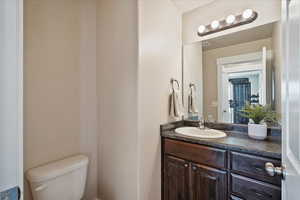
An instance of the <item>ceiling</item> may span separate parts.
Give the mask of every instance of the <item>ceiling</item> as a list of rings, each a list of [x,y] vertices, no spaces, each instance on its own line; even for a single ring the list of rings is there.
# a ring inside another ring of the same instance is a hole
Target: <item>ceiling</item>
[[[268,24],[249,29],[242,31],[237,32],[219,37],[204,41],[203,42],[203,50],[205,51],[213,49],[220,48],[224,47],[253,41],[272,37],[273,29],[273,23],[269,23],[271,24]]]
[[[183,12],[186,12],[202,6],[204,6],[215,1],[216,0],[172,0],[174,3],[178,8],[180,10]]]

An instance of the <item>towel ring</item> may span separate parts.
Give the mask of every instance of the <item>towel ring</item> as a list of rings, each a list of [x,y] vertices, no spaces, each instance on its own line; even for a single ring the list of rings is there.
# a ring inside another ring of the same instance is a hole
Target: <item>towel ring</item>
[[[196,85],[192,83],[190,83],[189,86],[192,90],[193,86],[195,90],[196,89]]]
[[[180,86],[178,80],[177,80],[173,78],[171,80],[172,89],[174,90],[174,82],[176,82],[178,90],[179,88],[180,90]]]

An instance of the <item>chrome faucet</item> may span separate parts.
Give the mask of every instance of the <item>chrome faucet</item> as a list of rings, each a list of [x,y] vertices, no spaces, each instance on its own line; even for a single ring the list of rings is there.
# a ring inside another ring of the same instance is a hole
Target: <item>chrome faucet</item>
[[[199,129],[205,129],[205,121],[203,117],[200,117],[199,120]]]

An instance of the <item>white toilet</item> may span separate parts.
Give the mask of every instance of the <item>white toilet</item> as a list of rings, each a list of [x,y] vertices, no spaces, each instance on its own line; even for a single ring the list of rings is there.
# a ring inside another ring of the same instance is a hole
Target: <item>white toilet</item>
[[[50,163],[46,165],[31,169],[26,174],[27,179],[29,180],[34,200],[78,200],[82,199],[84,192],[86,181],[87,172],[88,164],[88,157],[83,155],[77,155],[66,159]]]

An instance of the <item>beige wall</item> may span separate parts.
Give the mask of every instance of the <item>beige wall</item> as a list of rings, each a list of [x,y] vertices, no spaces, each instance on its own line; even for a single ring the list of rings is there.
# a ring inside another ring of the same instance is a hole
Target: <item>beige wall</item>
[[[278,22],[274,24],[273,29],[272,43],[273,47],[273,57],[274,55],[273,62],[273,66],[275,70],[275,86],[276,90],[275,97],[275,108],[278,113],[281,114],[281,109],[282,111],[281,104],[281,86],[282,66],[282,53],[281,34],[281,22]]]
[[[210,114],[214,115],[214,119],[217,119],[218,113],[218,108],[212,104],[218,101],[217,76],[217,59],[223,57],[233,56],[243,54],[251,53],[261,51],[263,46],[267,47],[267,50],[270,50],[272,47],[272,41],[271,37],[266,39],[250,42],[221,48],[205,51],[203,53],[203,71],[204,103],[204,116],[206,117]]]
[[[138,153],[137,148],[137,80],[138,43],[137,32],[137,0],[120,1],[116,0],[97,0],[97,90],[98,94],[99,154],[99,166],[98,170],[99,174],[99,197],[103,200],[138,200],[137,193],[138,193],[137,174],[138,171],[137,162]]]
[[[97,0],[79,0],[80,8],[80,58],[79,56],[80,62],[80,152],[89,156],[89,166],[85,196],[85,200],[94,200],[98,195],[98,179],[97,175],[98,173],[98,133],[97,98],[96,81],[97,77],[96,70],[96,24],[96,6]]]
[[[86,200],[94,199],[97,193],[102,200],[122,199],[123,200],[160,199],[161,195],[160,176],[160,146],[159,125],[168,121],[168,97],[170,90],[169,80],[173,77],[181,81],[181,15],[170,0],[131,0],[127,1],[107,0],[84,0],[80,1],[68,0],[45,0],[39,1],[25,0],[25,169],[82,152],[90,156],[91,160],[91,165],[89,170]],[[25,200],[31,200],[30,193],[27,187],[25,194]]]
[[[25,97],[24,101],[25,117],[24,149],[25,157],[25,170],[39,165],[75,154],[83,152],[89,155],[92,161],[89,172],[87,194],[87,198],[94,198],[97,194],[95,186],[97,185],[96,180],[91,177],[96,177],[96,158],[95,156],[97,144],[95,143],[96,131],[95,113],[92,111],[96,105],[93,100],[96,93],[93,85],[95,64],[95,60],[93,43],[95,43],[95,36],[86,31],[92,31],[94,25],[89,22],[93,21],[93,0],[85,1],[63,0],[44,0],[40,1],[30,0],[24,0],[25,11],[24,16],[25,24],[24,65]],[[25,196],[25,200],[31,199],[29,190],[26,183]],[[88,96],[82,97],[87,94]]]
[[[181,83],[181,17],[178,11],[170,0],[139,0],[139,57],[138,80],[138,121],[139,129],[138,128],[139,137],[139,196],[138,200],[157,200],[161,199],[161,154],[159,125],[168,121],[168,96],[170,92],[170,80],[172,77],[178,79]]]
[[[144,0],[124,2],[107,0],[99,0],[97,6],[97,85],[98,89],[100,146],[99,147],[99,195],[101,199],[106,200],[112,199],[133,200],[161,199],[160,184],[160,148],[159,125],[168,121],[168,97],[170,90],[169,81],[173,77],[181,81],[181,36],[180,32],[181,20],[179,13],[172,3],[168,0],[156,0],[148,1]]]
[[[191,43],[197,41],[204,40],[223,35],[239,31],[244,30],[257,26],[265,24],[276,21],[280,19],[280,15],[281,1],[277,0],[247,0],[249,1],[241,0],[216,0],[212,3],[204,6],[189,12],[185,13],[183,16],[183,43]],[[252,23],[223,31],[218,33],[212,34],[205,37],[198,37],[197,32],[199,25],[204,24],[210,24],[214,20],[218,20],[223,19],[230,14],[239,14],[247,8],[251,8],[258,12],[258,18]]]

